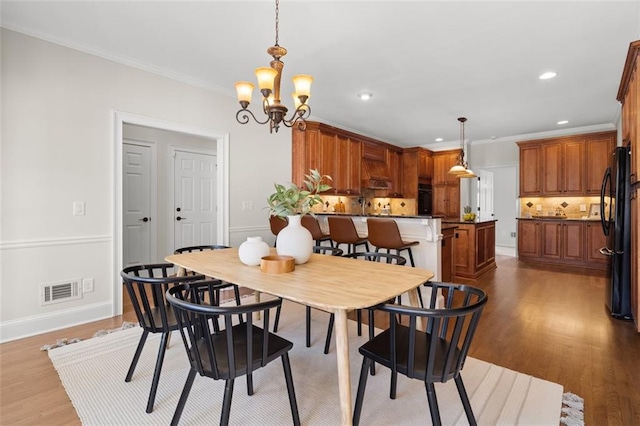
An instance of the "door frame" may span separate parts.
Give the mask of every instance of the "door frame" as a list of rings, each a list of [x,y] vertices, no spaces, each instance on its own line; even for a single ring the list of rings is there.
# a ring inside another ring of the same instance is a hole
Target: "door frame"
[[[128,138],[123,138],[122,145],[126,144],[146,147],[150,149],[150,162],[149,173],[151,196],[149,216],[153,219],[149,222],[150,232],[150,251],[149,256],[154,260],[157,256],[157,238],[158,224],[157,219],[158,215],[157,198],[157,182],[158,178],[157,173],[157,146],[155,142],[144,141],[136,139]],[[122,201],[122,193],[120,198]]]
[[[175,197],[175,157],[177,152],[183,152],[207,155],[212,155],[218,157],[217,152],[205,148],[189,147],[185,147],[174,145],[169,145],[169,163],[167,179],[170,183],[170,188],[169,201],[171,208],[171,216],[174,217]],[[168,239],[169,246],[166,250],[172,250],[172,247],[175,247],[175,230],[173,231]],[[219,197],[216,192],[216,213],[217,221],[219,222],[220,218],[219,211]],[[220,239],[220,224],[218,223],[217,225],[216,234],[219,241]],[[217,241],[213,244],[228,245],[228,237],[225,242]],[[217,170],[219,167],[219,161],[216,157]],[[217,181],[216,190],[217,192],[219,188]]]
[[[123,153],[123,124],[131,124],[193,135],[210,139],[215,142],[218,159],[217,178],[217,201],[218,206],[217,223],[217,233],[220,244],[228,245],[229,239],[229,134],[222,131],[196,126],[153,118],[114,110],[113,115],[113,198],[113,213],[112,228],[113,242],[111,263],[113,267],[112,315],[121,315],[123,310],[123,290],[120,275],[122,268],[123,243],[122,239],[123,225],[122,209],[123,181],[122,177],[123,169],[122,157]]]

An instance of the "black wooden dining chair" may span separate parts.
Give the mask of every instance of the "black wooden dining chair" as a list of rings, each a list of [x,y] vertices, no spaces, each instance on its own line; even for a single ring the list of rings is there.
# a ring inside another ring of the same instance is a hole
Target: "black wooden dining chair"
[[[406,259],[402,256],[393,254],[378,252],[355,252],[344,255],[343,257],[355,259],[401,265],[401,266],[406,264]],[[328,354],[335,320],[335,315],[331,313],[330,317],[325,344],[324,354]],[[359,336],[362,334],[362,309],[356,309],[357,325],[357,332]],[[373,338],[374,330],[373,310],[369,309],[369,314],[368,318],[369,322],[369,339]]]
[[[324,246],[317,245],[312,248],[314,253],[331,255],[334,256],[343,256],[343,250],[336,247]],[[311,347],[311,307],[306,306],[306,347]],[[277,332],[281,311],[281,306],[279,306],[276,311],[276,314],[274,324],[274,332]]]
[[[130,383],[149,333],[162,333],[161,339],[146,409],[147,414],[152,412],[165,353],[171,332],[179,328],[173,310],[167,302],[165,296],[166,291],[173,286],[187,282],[201,281],[206,278],[202,275],[191,275],[180,277],[174,275],[174,265],[170,263],[139,265],[125,268],[121,273],[126,288],[138,321],[143,330],[136,350],[125,379],[125,381]],[[212,283],[216,289],[220,285],[220,281],[216,280]],[[216,300],[209,302],[215,304]]]
[[[209,286],[195,283],[173,287],[167,293],[167,299],[173,308],[191,367],[170,425],[177,425],[179,421],[195,379],[196,374],[216,380],[225,380],[225,388],[220,420],[220,425],[228,425],[235,379],[246,375],[248,395],[253,395],[253,372],[280,358],[282,363],[294,425],[300,425],[300,421],[288,353],[293,348],[293,343],[268,331],[270,309],[279,306],[283,300],[277,299],[260,303],[237,306],[223,307],[206,305],[201,297],[209,290]],[[263,320],[263,328],[253,324],[253,313],[261,313]],[[244,315],[246,324],[232,323],[235,315]],[[217,329],[213,326],[219,317],[223,319],[223,327]]]
[[[458,284],[430,282],[424,285],[431,288],[429,308],[411,307],[391,304],[379,305],[377,309],[389,313],[390,328],[379,334],[359,348],[363,358],[353,417],[353,425],[359,425],[368,374],[371,364],[375,361],[391,370],[390,398],[395,400],[396,394],[398,373],[424,382],[426,390],[431,419],[434,426],[441,424],[434,383],[454,380],[470,425],[475,425],[476,421],[460,373],[462,369],[483,309],[487,302],[488,298],[485,292],[479,288]],[[444,295],[444,308],[436,308],[439,294]],[[426,320],[425,332],[417,330],[417,322]],[[396,320],[398,315],[403,315],[403,319],[408,317],[408,325],[404,325]]]

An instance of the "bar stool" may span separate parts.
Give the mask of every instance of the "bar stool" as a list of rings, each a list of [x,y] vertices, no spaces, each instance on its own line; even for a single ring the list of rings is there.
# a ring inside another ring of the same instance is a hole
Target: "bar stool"
[[[323,241],[329,241],[332,248],[333,246],[333,241],[330,235],[323,233],[321,229],[317,219],[309,214],[307,214],[302,216],[301,223],[311,234],[316,246],[320,246]]]
[[[386,249],[389,254],[391,250],[395,250],[398,256],[402,250],[407,250],[411,266],[415,267],[412,251],[411,247],[419,245],[419,241],[403,241],[398,228],[396,221],[392,219],[380,218],[367,218],[367,224],[369,241],[376,247],[376,253],[381,249]],[[420,304],[423,308],[423,302],[419,286],[418,291]]]
[[[356,251],[357,246],[361,245],[365,245],[366,251],[369,252],[368,240],[367,237],[363,237],[359,236],[352,220],[350,217],[342,216],[329,216],[328,221],[331,239],[336,243],[336,247],[343,243],[348,245],[347,253],[351,253]]]
[[[407,250],[411,266],[415,268],[411,247],[418,245],[420,241],[403,241],[398,228],[396,221],[392,219],[374,218],[367,218],[367,224],[369,241],[376,247],[376,253],[381,249],[386,249],[388,254],[392,250],[396,250],[396,254],[400,255],[400,251]]]
[[[277,236],[280,231],[288,225],[288,223],[287,219],[279,217],[280,216],[270,216],[269,219],[270,229],[273,234],[276,238],[274,241],[274,247],[276,246]]]

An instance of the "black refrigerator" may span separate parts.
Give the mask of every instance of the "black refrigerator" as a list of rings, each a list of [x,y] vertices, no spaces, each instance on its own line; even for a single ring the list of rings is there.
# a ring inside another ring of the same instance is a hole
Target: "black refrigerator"
[[[606,170],[601,187],[600,214],[603,230],[606,237],[607,245],[600,249],[601,253],[611,257],[611,278],[607,283],[605,295],[605,303],[612,316],[616,318],[627,319],[632,319],[631,306],[631,233],[630,196],[631,192],[630,183],[630,147],[620,146],[613,151],[611,165]]]

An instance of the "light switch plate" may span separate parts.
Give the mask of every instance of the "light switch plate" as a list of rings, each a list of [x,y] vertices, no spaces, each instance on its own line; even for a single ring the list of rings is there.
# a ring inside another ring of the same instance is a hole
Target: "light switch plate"
[[[580,210],[581,212],[585,212],[587,211],[586,204],[580,204]]]
[[[542,206],[541,204],[537,204],[536,207],[536,211],[542,211]]]
[[[73,202],[73,215],[85,215],[85,202],[81,201],[77,201]]]

